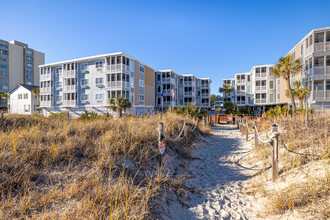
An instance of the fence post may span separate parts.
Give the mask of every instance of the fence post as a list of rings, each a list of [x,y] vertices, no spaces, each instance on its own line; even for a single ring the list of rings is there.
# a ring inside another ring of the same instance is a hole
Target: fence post
[[[159,124],[158,130],[159,134],[159,146],[158,146],[159,148],[162,141],[163,141],[164,137],[163,133],[164,125],[161,121]],[[159,165],[161,168],[162,160],[162,155],[160,152],[159,157]]]
[[[1,131],[3,131],[4,124],[3,111],[1,111]]]
[[[254,124],[254,133],[255,147],[259,146],[258,145],[258,141],[257,126],[257,121],[255,121]]]
[[[273,148],[272,165],[273,170],[272,174],[272,178],[274,182],[278,177],[278,127],[275,123],[273,126],[272,124],[272,132],[274,136],[273,143]]]
[[[246,142],[248,142],[249,129],[248,128],[248,119],[246,119]]]
[[[204,128],[205,125],[205,117],[203,117],[203,119],[202,124]]]

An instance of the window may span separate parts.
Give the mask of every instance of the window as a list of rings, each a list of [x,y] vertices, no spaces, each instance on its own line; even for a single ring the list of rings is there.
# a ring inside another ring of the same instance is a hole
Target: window
[[[1,104],[7,104],[7,100],[5,99],[1,99],[0,102],[1,100]]]
[[[161,75],[159,74],[157,74],[157,81],[160,81],[161,79]]]
[[[22,94],[18,94],[18,99],[21,100],[22,98]]]
[[[4,57],[0,57],[0,61],[7,62],[8,62],[8,58]]]
[[[144,80],[139,80],[139,85],[140,87],[144,87]]]
[[[0,47],[7,48],[8,50],[8,44],[1,42],[0,43]]]
[[[32,51],[28,50],[26,50],[26,54],[32,55],[34,53]]]
[[[33,79],[33,77],[28,75],[27,74],[26,79],[31,80]]]
[[[6,85],[1,85],[0,88],[4,90],[8,90],[8,86]]]
[[[139,71],[142,73],[144,73],[145,69],[144,71],[144,66],[140,65],[139,67]]]
[[[97,100],[103,100],[103,94],[101,93],[97,94],[95,96],[96,101]]]
[[[138,96],[140,97],[140,101],[144,101],[144,95],[143,95]]]
[[[274,94],[269,94],[269,102],[273,103],[274,101]]]
[[[81,85],[88,85],[88,79],[82,79],[81,81]]]
[[[32,82],[26,82],[27,85],[32,85]]]
[[[7,83],[8,83],[8,79],[6,78],[0,78],[0,82]]]
[[[26,60],[31,61],[33,61],[33,58],[29,56],[26,56]]]
[[[81,96],[81,100],[83,101],[87,101],[88,99],[88,94],[84,94],[82,95]]]
[[[98,61],[94,64],[96,64],[96,68],[102,68],[103,66],[103,61]]]
[[[8,55],[8,51],[6,50],[4,50],[0,49],[0,54]]]
[[[103,82],[103,78],[95,78],[95,83],[98,84],[102,84]]]
[[[134,72],[134,61],[131,60],[131,68],[130,66],[131,72]]]
[[[80,64],[80,69],[82,70],[86,70],[88,67],[88,63],[82,63],[84,64]]]
[[[33,64],[31,63],[26,63],[26,66],[29,67],[33,67]]]
[[[0,75],[4,76],[8,76],[8,72],[6,71],[0,71]]]
[[[269,89],[274,89],[274,80],[270,80],[269,83]]]
[[[0,68],[7,69],[8,69],[8,65],[2,64],[0,64]]]
[[[247,78],[247,82],[250,82],[250,75],[248,75]]]
[[[29,112],[30,110],[30,105],[24,105],[24,112]]]
[[[24,93],[24,97],[22,98],[27,99],[28,99],[28,93]]]
[[[261,70],[262,73],[265,73],[266,71],[266,67],[262,67]]]
[[[28,69],[26,69],[26,73],[32,74],[34,72],[32,70]]]

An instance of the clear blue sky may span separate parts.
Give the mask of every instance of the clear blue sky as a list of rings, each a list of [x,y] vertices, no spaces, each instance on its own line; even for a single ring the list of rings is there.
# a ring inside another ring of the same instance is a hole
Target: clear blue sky
[[[234,73],[247,72],[255,65],[275,63],[279,57],[284,55],[304,36],[311,30],[315,28],[330,26],[330,1],[306,0],[265,0],[261,1],[245,0],[199,0],[160,0],[140,1],[120,0],[113,1],[107,0],[80,1],[60,0],[0,0],[1,16],[0,38],[6,40],[16,40],[28,43],[30,47],[45,53],[47,63],[88,56],[122,51],[140,60],[146,64],[156,69],[172,69],[180,74],[191,73],[199,77],[210,77],[212,81],[212,93],[217,94],[223,78],[233,77]]]

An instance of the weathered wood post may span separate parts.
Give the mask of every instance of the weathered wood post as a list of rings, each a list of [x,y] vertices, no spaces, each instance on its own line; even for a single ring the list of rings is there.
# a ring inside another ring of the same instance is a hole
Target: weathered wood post
[[[272,132],[274,136],[273,143],[273,148],[272,165],[272,180],[275,181],[278,177],[278,134],[278,127],[275,123],[273,126],[272,124]]]
[[[3,111],[1,111],[1,131],[3,131],[4,124]]]
[[[246,142],[248,142],[249,129],[248,128],[248,119],[246,119]]]
[[[254,133],[255,147],[259,146],[258,145],[258,141],[257,126],[257,121],[255,121],[254,124]]]
[[[205,117],[203,117],[203,119],[202,124],[204,128],[205,125]]]

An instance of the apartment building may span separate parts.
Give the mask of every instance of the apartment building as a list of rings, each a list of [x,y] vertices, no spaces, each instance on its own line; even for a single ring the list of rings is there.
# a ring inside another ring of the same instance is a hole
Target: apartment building
[[[181,75],[169,69],[170,70],[159,70],[156,74],[156,99],[155,101],[157,109],[163,108],[167,109],[169,107],[183,107],[189,104],[194,104],[198,107],[206,108],[210,108],[210,99],[211,87],[210,89],[211,81],[209,78],[198,78],[192,74],[187,74]]]
[[[307,98],[307,102],[308,108],[311,108],[317,111],[327,110],[330,111],[330,27],[314,29],[301,39],[298,44],[293,47],[288,54],[290,54],[296,59],[301,59],[302,69],[301,74],[293,75],[291,80],[293,84],[296,81],[301,81],[302,85],[310,89],[310,92]],[[282,103],[289,102],[289,100],[284,94],[284,88],[285,83],[283,79],[281,79],[281,98],[280,102]]]
[[[234,102],[235,100],[235,78],[231,78],[229,79],[223,79],[223,85],[226,85],[232,87],[234,89],[233,92],[227,94],[227,100],[225,96],[224,98],[224,102]]]
[[[67,111],[75,118],[85,111],[101,113],[111,112],[109,109],[109,99],[121,96],[127,98],[131,101],[132,107],[127,113],[138,114],[153,113],[155,104],[155,70],[136,59],[119,51],[118,53],[113,53],[70,60],[43,65],[40,66],[40,106],[43,110],[43,114],[47,116],[52,112],[62,112]]]
[[[38,66],[44,64],[45,60],[45,56],[44,53],[35,50],[31,48],[27,44],[14,40],[8,42],[4,40],[0,39],[0,91],[8,93],[7,92],[18,84],[35,85],[39,85],[39,71]],[[7,106],[7,102],[5,99],[1,99],[0,103],[0,107],[4,107]]]

